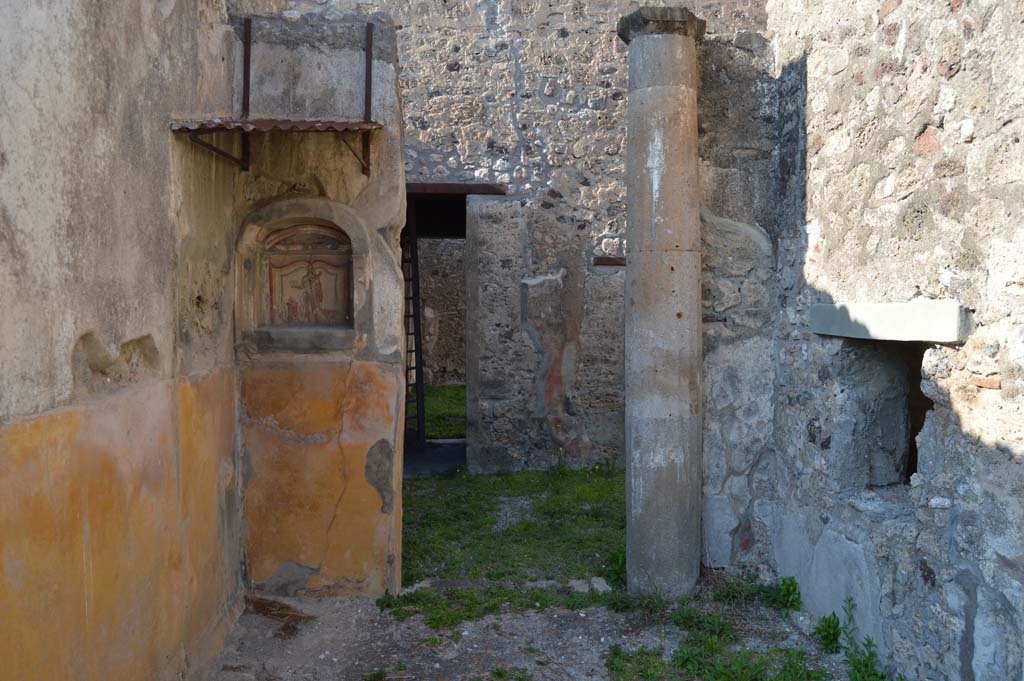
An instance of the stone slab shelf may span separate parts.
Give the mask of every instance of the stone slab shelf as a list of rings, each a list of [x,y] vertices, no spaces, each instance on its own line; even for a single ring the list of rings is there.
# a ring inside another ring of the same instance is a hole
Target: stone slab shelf
[[[970,333],[970,319],[966,309],[953,299],[941,300],[916,299],[908,302],[896,303],[859,303],[815,304],[810,309],[810,323],[812,332],[823,335],[886,341],[911,341],[941,343],[962,343]]]

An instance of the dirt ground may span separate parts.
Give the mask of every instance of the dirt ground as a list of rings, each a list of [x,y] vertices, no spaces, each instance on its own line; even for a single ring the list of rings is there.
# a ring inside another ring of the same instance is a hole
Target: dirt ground
[[[847,678],[840,655],[824,656],[809,635],[811,618],[779,607],[780,589],[714,570],[706,572],[692,597],[675,603],[649,595],[629,595],[624,592],[625,484],[621,470],[539,472],[406,480],[403,572],[408,580],[401,596],[389,596],[378,603],[365,598],[272,597],[252,594],[219,659],[199,678],[203,681],[376,681],[388,680],[465,681],[570,681],[586,679],[672,681],[706,676],[717,681],[811,681]],[[802,656],[795,670],[785,674],[779,659],[788,652]],[[706,659],[696,667],[674,658],[681,652]]]
[[[400,622],[366,598],[342,599],[281,598],[276,600],[311,618],[301,620],[285,611],[268,616],[259,601],[252,602],[228,640],[227,646],[206,677],[210,681],[336,681],[373,679],[451,681],[469,681],[474,679],[557,680],[610,679],[604,656],[615,643],[629,650],[642,647],[662,647],[667,653],[677,647],[683,632],[671,623],[650,624],[634,613],[617,613],[601,606],[575,611],[561,609],[501,614],[463,623],[448,632],[428,628],[420,615]],[[807,636],[794,624],[795,616],[785,621],[775,613],[753,612],[745,624],[744,648],[757,650],[775,647],[799,647],[807,649],[836,679],[846,678],[838,656],[819,657]]]

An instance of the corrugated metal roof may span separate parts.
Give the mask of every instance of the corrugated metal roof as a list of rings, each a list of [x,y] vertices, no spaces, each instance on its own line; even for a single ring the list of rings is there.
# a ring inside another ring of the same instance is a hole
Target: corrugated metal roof
[[[285,119],[225,119],[213,118],[205,120],[178,120],[171,123],[171,130],[175,132],[213,132],[238,130],[248,132],[290,131],[299,132],[323,132],[368,131],[383,128],[382,124],[372,121]]]

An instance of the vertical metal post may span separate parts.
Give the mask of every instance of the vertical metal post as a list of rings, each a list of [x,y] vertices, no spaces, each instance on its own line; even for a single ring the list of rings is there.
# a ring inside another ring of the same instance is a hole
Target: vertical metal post
[[[372,104],[373,58],[374,26],[372,22],[366,24],[365,65],[364,110],[364,122],[369,123],[372,119]],[[362,138],[363,174],[369,176],[371,164],[370,151],[370,131],[363,131]]]
[[[243,77],[242,90],[241,119],[249,119],[250,111],[251,67],[252,35],[252,17],[246,17],[243,22]],[[249,132],[242,130],[242,141],[241,168],[244,172],[249,170],[250,162],[250,139]]]
[[[409,235],[409,246],[411,289],[411,299],[414,333],[414,343],[416,419],[417,445],[421,447],[426,445],[425,410],[425,387],[423,383],[423,358],[421,304],[418,264],[418,255],[415,213],[410,210],[407,228]]]

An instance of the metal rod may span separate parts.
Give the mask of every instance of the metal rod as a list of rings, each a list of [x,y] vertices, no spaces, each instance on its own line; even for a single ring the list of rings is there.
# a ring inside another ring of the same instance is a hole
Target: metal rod
[[[365,69],[364,108],[364,122],[370,122],[372,118],[372,104],[373,58],[374,24],[370,21],[366,26]],[[364,175],[370,176],[371,151],[370,138],[370,132],[364,131],[362,135],[362,163]]]
[[[252,18],[246,17],[243,22],[243,79],[242,88],[241,119],[249,118],[250,110],[251,59],[252,39]]]
[[[373,55],[374,23],[367,23],[366,28],[365,71],[364,106],[364,121],[369,123],[372,119],[372,89],[373,67]]]
[[[241,119],[249,119],[250,109],[252,40],[252,17],[246,17],[243,22],[243,73]],[[249,171],[251,149],[249,133],[243,130],[242,137],[242,155],[240,166],[243,171]]]
[[[369,175],[369,168],[368,159],[361,158],[360,156],[348,141],[342,136],[341,139],[342,143],[350,150],[353,155],[360,163],[364,174]],[[366,149],[364,145],[364,156],[366,153]]]
[[[199,138],[199,133],[192,133],[188,136],[192,142],[236,164],[244,170],[248,167],[244,160],[233,155]]]

